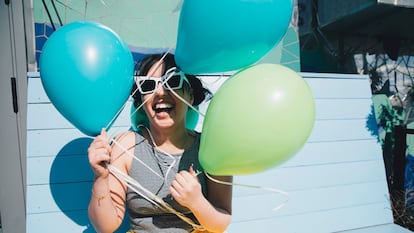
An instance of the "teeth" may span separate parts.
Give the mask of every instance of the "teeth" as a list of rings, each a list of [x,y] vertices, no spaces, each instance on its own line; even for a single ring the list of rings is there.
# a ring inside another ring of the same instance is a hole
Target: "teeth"
[[[172,104],[164,103],[160,103],[162,104],[156,104],[155,109],[158,109],[171,108],[173,107]]]

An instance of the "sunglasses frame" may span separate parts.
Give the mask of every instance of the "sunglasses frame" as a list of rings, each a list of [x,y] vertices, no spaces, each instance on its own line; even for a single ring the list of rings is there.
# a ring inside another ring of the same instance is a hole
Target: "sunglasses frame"
[[[189,86],[191,87],[190,83],[189,82],[184,73],[184,72],[180,71],[174,67],[170,69],[165,73],[165,74],[160,77],[144,76],[134,76],[135,82],[139,90],[142,95],[154,93],[158,87],[158,84],[161,83],[163,88],[167,89],[168,90],[177,90],[182,88],[183,86],[184,81],[186,81]],[[155,82],[154,89],[147,91],[143,91],[141,86],[142,86],[141,82],[148,81],[146,80],[150,80]],[[175,76],[180,76],[179,86],[175,87],[171,87],[168,83],[168,79],[169,80]]]

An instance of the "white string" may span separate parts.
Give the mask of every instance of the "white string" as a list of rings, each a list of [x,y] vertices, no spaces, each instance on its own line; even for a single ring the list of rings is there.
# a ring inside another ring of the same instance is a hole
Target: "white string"
[[[126,105],[128,101],[126,101],[117,112],[111,120],[105,127],[105,129],[108,129],[111,124],[116,120],[118,116],[124,108]],[[167,49],[167,50],[163,55],[160,60],[161,62],[164,59],[171,49],[171,47]],[[161,65],[163,63],[159,62],[156,67],[157,70]],[[139,108],[138,108],[130,115],[132,116],[134,115]],[[138,90],[138,87],[131,95],[131,96],[135,94]],[[143,103],[139,106],[142,107],[144,103]]]
[[[172,159],[172,163],[169,165],[168,166],[166,173],[164,177],[164,182],[167,183],[168,173],[169,175],[169,173],[177,162],[177,160],[174,156],[159,148],[157,144],[155,143],[155,139],[154,139],[152,134],[150,130],[146,127],[143,125],[141,125],[139,126],[145,128],[151,140],[152,145],[153,143],[154,148],[158,150],[166,155]],[[155,151],[154,154],[154,156],[158,157],[158,155]]]
[[[185,222],[192,226],[194,230],[195,229],[196,229],[200,230],[204,228],[200,225],[196,224],[189,218],[182,213],[177,211],[173,208],[167,203],[159,197],[150,191],[145,188],[137,181],[131,177],[124,173],[113,165],[109,164],[108,168],[112,174],[120,180],[124,182],[129,188],[143,197],[155,205],[161,208],[163,208],[167,211],[174,214]],[[135,188],[141,189],[143,191],[141,192]]]
[[[159,61],[161,62],[156,63],[156,65],[154,69],[157,70],[160,68],[163,63],[160,61],[163,61],[166,56],[169,52],[171,48],[169,48],[163,55],[160,59]],[[135,93],[136,95],[136,92],[140,89],[136,88],[138,89],[135,89],[133,93],[131,95],[132,97]]]
[[[289,200],[289,193],[286,192],[278,189],[261,186],[251,185],[235,183],[222,181],[214,178],[210,176],[207,172],[204,172],[204,173],[208,179],[219,184],[227,185],[232,186],[238,186],[242,187],[251,188],[260,189],[277,193],[284,195],[286,198],[286,200],[272,209],[274,211],[278,210],[284,206]]]
[[[159,207],[161,206],[155,201],[156,197],[157,196],[153,194],[142,186],[141,184],[131,177],[125,174],[117,168],[114,166],[110,164],[108,164],[108,168],[111,173],[118,179],[122,181],[126,184],[128,185],[128,187],[132,189],[132,190],[140,195],[153,204]],[[142,190],[145,193],[143,193],[136,189],[133,185]],[[131,187],[127,184],[133,184]]]
[[[169,88],[168,84],[166,89],[171,92],[180,100],[193,110],[203,117],[205,117],[205,114],[200,111],[182,97],[177,93],[170,87]],[[165,88],[164,85],[164,84],[168,82],[169,79],[173,76],[174,76],[174,72],[171,71],[173,71],[177,68],[175,67],[173,67],[168,70],[164,73],[172,73],[164,79],[161,83],[161,85],[158,85],[156,88],[157,91],[160,88]],[[152,92],[154,93],[150,93],[150,96],[139,105],[131,114],[131,116],[132,116],[143,107],[144,104],[155,95],[156,91]],[[132,95],[133,95],[138,91],[138,87],[133,93]]]
[[[196,108],[193,106],[177,93],[172,89],[168,87],[169,91],[171,92],[179,99],[183,102],[189,107],[193,110],[197,112],[197,113],[203,117],[205,117],[205,114],[201,112]]]
[[[109,164],[108,168],[112,174],[122,181],[132,190],[156,206],[164,208],[167,211],[176,215],[195,229],[203,228],[201,226],[196,224],[190,219],[183,214],[175,210],[156,195],[151,192],[144,187],[135,179],[125,174],[114,166]],[[110,140],[118,146],[134,159],[136,160],[160,178],[166,183],[167,177],[175,163],[177,162],[175,157],[159,148],[149,129],[142,125],[137,126],[140,127],[144,127],[147,131],[154,148],[165,154],[172,159],[172,163],[170,164],[164,177],[156,172],[119,143],[114,139]],[[216,183],[226,185],[260,189],[284,195],[288,199],[272,209],[274,211],[278,210],[284,206],[289,200],[289,194],[281,190],[267,187],[234,183],[217,180],[204,172],[207,178]],[[189,107],[195,111],[201,116],[205,117],[205,114],[202,113],[167,85],[166,84],[168,90]],[[133,116],[155,94],[155,90],[151,95],[151,96],[142,102],[130,115]],[[171,75],[167,76],[157,88],[164,88],[164,84],[175,74],[172,71]],[[125,107],[126,102],[107,126],[108,127],[118,115],[121,110]],[[168,53],[168,50],[160,60],[162,61]],[[157,70],[162,63],[158,63]],[[137,88],[132,95],[139,89]],[[158,156],[155,151],[154,155]],[[196,176],[200,174],[202,173],[197,173]],[[167,74],[171,69],[166,72]]]
[[[151,168],[141,160],[135,156],[126,148],[121,144],[114,139],[111,139],[111,142],[115,143],[118,146],[123,150],[124,150],[125,153],[130,156],[134,159],[136,160],[148,169],[153,173],[163,180],[164,180],[164,177],[163,177]]]
[[[156,149],[165,154],[170,158],[172,159],[172,163],[168,166],[166,173],[164,177],[156,172],[141,160],[131,153],[128,149],[124,147],[112,137],[111,142],[115,143],[118,146],[123,150],[124,150],[126,154],[130,156],[134,159],[140,163],[160,178],[164,180],[165,184],[167,181],[167,179],[170,172],[174,166],[177,162],[176,158],[170,154],[160,149],[156,144],[154,139],[149,129],[142,125],[139,126],[145,127],[145,128],[150,136],[151,142]],[[172,72],[171,73],[162,83],[162,85],[160,85],[156,88],[162,88],[167,81],[172,77],[174,73],[173,72],[176,68],[174,67],[169,69],[166,73]],[[131,113],[131,116],[137,112],[155,93],[156,92],[152,92],[150,97],[143,101],[140,106],[137,107],[133,113]],[[118,112],[108,125],[105,127],[108,128],[116,118],[121,110],[125,107],[126,103],[125,103]],[[160,61],[163,61],[170,49],[168,49],[163,55],[160,59]],[[154,68],[156,69],[160,68],[162,63],[158,62],[156,67]],[[131,94],[133,95],[135,94],[138,89],[138,88]],[[158,156],[156,152],[155,151],[154,156]],[[189,103],[184,100],[188,105]],[[176,93],[174,94],[178,96]]]

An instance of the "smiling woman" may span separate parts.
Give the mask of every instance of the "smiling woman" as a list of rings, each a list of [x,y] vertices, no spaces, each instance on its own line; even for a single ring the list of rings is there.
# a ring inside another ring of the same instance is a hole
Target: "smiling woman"
[[[155,82],[158,80],[160,82],[168,89],[180,89],[185,82],[188,87],[183,87],[186,88],[191,87],[193,96],[193,106],[197,106],[205,99],[209,98],[211,94],[208,90],[203,87],[199,79],[192,75],[185,74],[177,69],[174,58],[172,54],[154,54],[143,59],[140,64],[140,68],[137,72],[137,76],[135,76],[136,81],[132,93],[134,100],[134,104],[137,108],[142,103],[141,98],[141,94],[146,94],[154,92],[156,88]],[[154,76],[153,72],[161,72],[164,68],[166,74],[161,77],[150,77]],[[153,65],[154,67],[152,71],[149,70]],[[155,81],[145,81],[150,79]],[[162,63],[158,62],[162,59]],[[180,78],[177,84],[178,77]]]
[[[89,207],[89,216],[97,232],[113,232],[119,227],[124,217],[125,209],[127,209],[131,227],[130,232],[194,232],[198,231],[217,232],[223,232],[229,226],[232,214],[231,210],[232,186],[213,181],[218,180],[227,183],[233,181],[231,176],[216,176],[212,179],[208,179],[201,166],[198,157],[200,141],[200,133],[186,128],[186,115],[189,107],[195,107],[209,97],[210,93],[195,76],[185,74],[177,69],[173,54],[156,54],[144,58],[139,66],[132,91],[135,108],[144,110],[149,123],[147,127],[140,125],[136,126],[137,131],[130,131],[120,135],[110,142],[104,130],[91,144],[88,151],[90,164],[95,175]]]

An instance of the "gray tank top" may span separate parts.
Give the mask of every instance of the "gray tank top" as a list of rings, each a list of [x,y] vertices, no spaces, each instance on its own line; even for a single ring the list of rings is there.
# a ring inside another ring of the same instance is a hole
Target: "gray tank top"
[[[196,139],[192,146],[187,150],[180,154],[173,154],[174,159],[150,145],[141,134],[136,132],[136,142],[134,154],[142,163],[133,158],[129,174],[134,179],[140,183],[144,187],[161,198],[176,210],[183,213],[197,223],[195,217],[187,208],[180,205],[173,199],[169,191],[169,188],[177,172],[183,170],[188,170],[192,166],[195,171],[202,171],[201,165],[199,164],[198,155],[200,140],[200,134],[196,132]],[[178,233],[191,232],[193,228],[174,214],[168,212],[156,206],[129,188],[128,187],[126,198],[128,215],[131,225],[131,230],[141,233],[159,232]],[[204,173],[198,176],[202,189],[204,195],[206,196],[206,178]],[[161,178],[149,170],[146,166],[150,167],[154,171],[164,178]],[[170,165],[174,163],[175,159],[175,163],[171,168]]]

